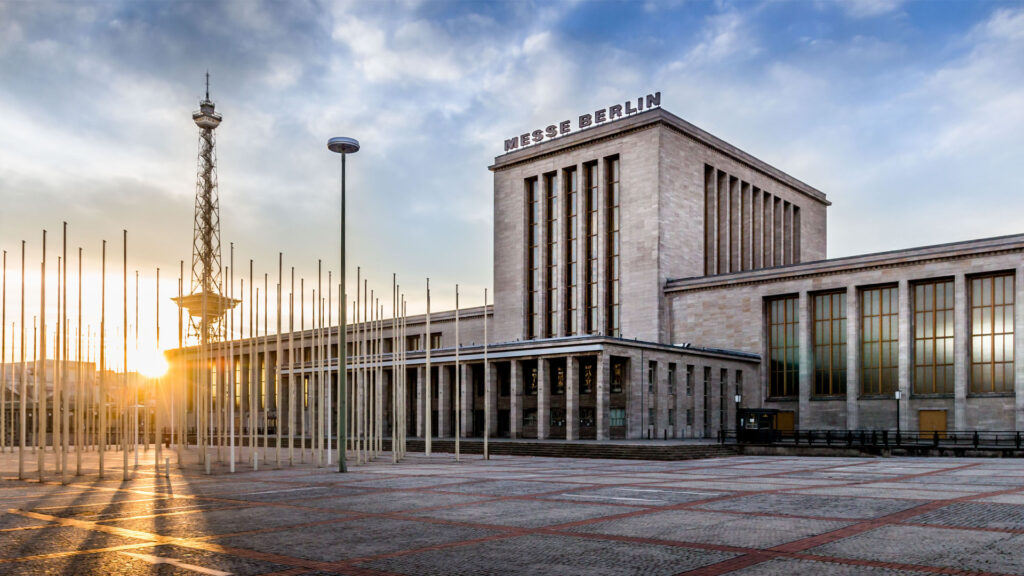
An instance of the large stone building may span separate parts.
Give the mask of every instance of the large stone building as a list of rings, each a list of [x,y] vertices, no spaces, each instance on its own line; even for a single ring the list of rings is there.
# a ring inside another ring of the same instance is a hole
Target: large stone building
[[[895,429],[898,389],[902,429],[1024,430],[1024,343],[1015,327],[1024,324],[1023,308],[1014,305],[1024,287],[1024,235],[827,260],[825,194],[661,109],[648,98],[648,107],[624,116],[594,114],[591,127],[547,140],[533,136],[494,161],[494,306],[461,311],[459,344],[455,342],[454,313],[433,314],[428,335],[423,316],[409,318],[404,346],[408,351],[407,434],[423,436],[428,416],[434,436],[452,436],[455,418],[455,347],[459,346],[463,383],[462,434],[479,437],[488,419],[496,437],[567,438],[711,437],[734,426],[738,407],[777,409],[776,426],[806,429]],[[265,406],[275,406],[275,385],[304,382],[314,369],[312,332],[290,336],[278,379],[274,335],[237,344],[241,388],[265,390]],[[383,322],[381,364],[385,389],[393,382],[391,351],[395,348],[389,319]],[[360,327],[349,334],[350,369],[362,364],[361,348],[351,344]],[[426,345],[431,347],[431,394],[426,394]],[[488,322],[488,364],[485,372],[482,350],[485,316]]]

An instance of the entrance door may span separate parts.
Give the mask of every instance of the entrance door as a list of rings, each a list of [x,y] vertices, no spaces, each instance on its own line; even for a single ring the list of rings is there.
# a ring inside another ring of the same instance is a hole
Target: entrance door
[[[947,410],[919,410],[919,431],[922,436],[931,436],[934,432],[938,432],[941,438],[945,438],[947,430]]]
[[[791,411],[783,411],[775,414],[775,424],[774,429],[778,431],[787,432],[792,432],[795,428],[795,413]]]

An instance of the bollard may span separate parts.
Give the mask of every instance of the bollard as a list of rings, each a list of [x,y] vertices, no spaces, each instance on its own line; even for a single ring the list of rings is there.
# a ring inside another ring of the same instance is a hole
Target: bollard
[[[169,478],[169,462],[170,458],[166,456],[165,461],[164,474],[165,478]]]
[[[258,452],[254,451],[253,454],[253,471],[258,471]]]
[[[664,436],[664,440],[667,440],[667,429],[665,429],[663,430]]]
[[[205,460],[205,471],[206,475],[210,475],[211,473],[211,459],[208,454],[207,457],[203,460]]]

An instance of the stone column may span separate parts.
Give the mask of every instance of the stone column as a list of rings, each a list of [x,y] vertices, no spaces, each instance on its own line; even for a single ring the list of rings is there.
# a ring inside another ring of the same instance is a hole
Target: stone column
[[[451,384],[448,376],[449,374],[447,366],[440,365],[438,368],[438,410],[439,414],[438,419],[438,429],[436,432],[439,437],[448,437],[452,435],[449,419],[449,397],[450,393],[449,388]]]
[[[485,370],[485,408],[489,422],[489,434],[492,438],[496,436],[498,427],[497,424],[497,403],[498,395],[497,384],[498,380],[497,375],[497,364],[490,360]]]
[[[692,409],[694,414],[693,427],[693,436],[697,438],[704,438],[704,388],[705,387],[704,374],[705,367],[701,365],[695,365]]]
[[[607,352],[602,351],[598,355],[597,359],[596,392],[596,432],[597,440],[608,440],[610,436],[610,416],[609,412],[610,406],[610,360]]]
[[[811,429],[810,395],[813,384],[813,364],[811,330],[813,320],[810,315],[810,306],[808,293],[802,291],[799,295],[798,305],[799,309],[798,337],[799,349],[798,355],[799,359],[798,400],[797,429]]]
[[[269,418],[269,413],[271,409],[275,407],[274,400],[274,394],[275,366],[270,357],[270,353],[266,351],[261,354],[263,365],[263,373],[264,389],[263,393],[264,409],[263,413],[265,418]]]
[[[645,370],[646,360],[642,353],[634,356],[630,356],[629,369],[626,380],[627,403],[626,407],[627,423],[626,438],[646,438],[648,426],[652,423],[647,419],[647,407],[652,403],[647,390],[647,381],[645,377]]]
[[[460,425],[462,434],[462,437],[471,437],[473,433],[472,421],[473,419],[473,390],[468,376],[471,372],[466,363],[460,363],[459,369],[460,373],[459,377],[461,382],[462,392],[461,421]]]
[[[577,378],[578,364],[576,358],[570,355],[566,359],[566,440],[579,440],[579,403],[578,376]]]
[[[902,431],[909,431],[911,419],[910,409],[911,383],[911,357],[913,346],[912,322],[910,285],[908,279],[900,279],[898,285],[898,386],[902,397],[899,401],[900,415],[899,425]]]
[[[550,409],[550,389],[548,373],[548,362],[543,358],[537,358],[538,376],[537,405],[537,439],[547,439],[549,435]]]
[[[242,424],[243,428],[248,429],[249,398],[251,382],[251,366],[246,354],[240,354],[241,390],[240,405],[247,415],[245,420]]]
[[[424,389],[424,366],[418,366],[416,370],[416,436],[422,438],[425,433],[425,412],[424,408],[425,404]]]
[[[510,438],[521,438],[522,430],[522,368],[519,360],[510,360]]]
[[[678,363],[676,370],[675,397],[674,402],[676,420],[673,431],[674,438],[682,438],[685,436],[686,422],[686,363]]]
[[[859,297],[856,286],[849,286],[846,291],[847,343],[847,379],[846,402],[846,427],[849,431],[859,428],[859,410],[858,397],[860,389],[860,347],[861,331]]]
[[[967,293],[967,281],[963,273],[957,273],[954,278],[954,429],[963,431],[966,427],[966,410],[970,357],[970,335],[969,331],[970,323],[970,308]]]
[[[1024,430],[1024,266],[1020,266],[1016,269],[1015,282],[1014,317],[1014,363],[1015,378],[1014,382],[1015,400],[1015,430]]]

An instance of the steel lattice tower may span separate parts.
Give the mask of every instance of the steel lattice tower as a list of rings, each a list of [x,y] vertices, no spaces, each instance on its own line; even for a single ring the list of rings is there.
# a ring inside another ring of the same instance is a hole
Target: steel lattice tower
[[[194,230],[191,279],[189,293],[178,300],[178,304],[188,310],[190,321],[189,336],[198,339],[199,345],[221,340],[221,324],[226,311],[236,305],[235,301],[223,295],[218,188],[214,131],[220,124],[222,116],[215,112],[215,106],[209,96],[209,73],[206,77],[206,97],[200,103],[200,109],[192,114],[193,121],[200,128],[194,221]]]

